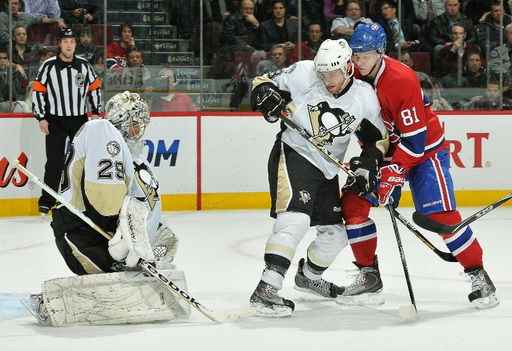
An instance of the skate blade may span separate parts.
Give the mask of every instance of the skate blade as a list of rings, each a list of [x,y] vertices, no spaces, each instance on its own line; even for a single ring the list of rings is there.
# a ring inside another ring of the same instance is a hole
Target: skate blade
[[[301,292],[306,293],[307,293],[314,296],[319,297],[330,299],[334,299],[334,297],[323,295],[313,290],[305,288],[300,287],[296,285],[294,285],[294,289]]]
[[[27,310],[37,319],[40,324],[45,325],[50,325],[48,318],[42,319],[38,313],[38,311],[34,309],[31,303],[30,304],[30,300],[25,299],[21,299],[20,301]]]
[[[471,302],[475,308],[480,309],[486,309],[491,308],[496,306],[500,303],[493,292],[490,295],[482,298],[476,299]]]
[[[267,318],[282,318],[291,316],[293,311],[290,307],[286,306],[280,306],[276,305],[272,307],[267,306],[261,303],[251,303],[251,306],[254,311],[254,316],[258,317]]]
[[[384,305],[385,301],[384,297],[378,292],[376,293],[368,293],[352,296],[347,296],[339,295],[335,300],[337,304],[347,306],[375,306]]]

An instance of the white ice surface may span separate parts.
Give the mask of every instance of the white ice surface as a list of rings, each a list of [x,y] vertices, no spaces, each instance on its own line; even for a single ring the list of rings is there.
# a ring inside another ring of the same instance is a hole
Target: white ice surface
[[[43,280],[72,275],[55,247],[49,221],[34,217],[0,218],[0,351],[49,350],[53,351],[104,350],[239,350],[243,351],[260,350],[451,350],[512,350],[512,281],[510,253],[512,249],[512,208],[501,207],[475,222],[472,227],[484,249],[484,264],[496,286],[500,305],[490,310],[475,310],[466,298],[471,286],[459,274],[462,270],[460,264],[443,261],[399,223],[400,230],[418,309],[418,320],[406,323],[398,314],[399,307],[411,304],[397,247],[388,212],[383,209],[372,210],[379,232],[378,252],[386,302],[380,307],[342,307],[327,299],[320,299],[293,290],[293,280],[298,260],[304,256],[308,244],[314,237],[314,229],[310,230],[300,245],[284,284],[282,295],[295,301],[297,309],[290,318],[276,320],[249,318],[242,322],[217,325],[195,310],[188,321],[134,325],[100,326],[80,326],[59,328],[43,327],[19,304],[19,299],[40,291]],[[180,246],[176,260],[178,268],[185,271],[191,296],[209,308],[219,312],[245,305],[259,280],[263,265],[263,250],[274,220],[264,210],[165,212],[170,227],[180,236]],[[347,246],[324,276],[338,284],[349,283],[346,270],[353,268],[351,251]],[[440,250],[447,251],[441,239],[434,234],[421,229],[422,233]],[[461,211],[464,219],[479,209],[464,207]],[[412,209],[399,209],[411,221]]]

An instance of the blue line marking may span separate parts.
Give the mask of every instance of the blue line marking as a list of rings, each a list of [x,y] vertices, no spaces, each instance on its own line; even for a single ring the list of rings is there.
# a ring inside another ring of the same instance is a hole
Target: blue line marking
[[[30,314],[26,309],[20,302],[21,299],[28,299],[30,295],[24,294],[0,294],[0,319],[7,319],[21,316]]]

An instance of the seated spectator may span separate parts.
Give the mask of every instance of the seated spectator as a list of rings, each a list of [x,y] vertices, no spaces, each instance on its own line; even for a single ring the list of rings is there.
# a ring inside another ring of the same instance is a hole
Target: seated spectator
[[[90,63],[101,82],[103,82],[103,81],[105,74],[105,66],[104,55],[102,51],[97,51],[93,56],[90,61]]]
[[[483,61],[482,54],[479,49],[472,51],[466,51],[464,59],[465,67],[464,66],[463,77],[464,87],[485,88],[487,81],[487,70],[483,65]]]
[[[223,20],[223,29],[222,29],[224,40],[227,45],[228,54],[226,59],[232,61],[234,56],[235,51],[255,51],[259,46],[257,29],[261,26],[259,22],[254,15],[254,4],[252,0],[242,0],[240,3],[239,11],[231,14]]]
[[[34,81],[29,81],[25,89],[25,99],[23,100],[17,100],[14,102],[12,112],[17,113],[32,113],[32,94]]]
[[[158,112],[159,111],[169,112],[184,111],[195,111],[197,110],[192,100],[187,94],[176,91],[175,86],[177,82],[175,75],[171,68],[163,68],[158,72],[159,77],[155,77],[164,83],[163,91],[158,91],[158,84],[153,83],[153,96],[158,95],[158,97],[152,97],[150,100],[150,110]]]
[[[499,1],[494,1],[491,6],[491,11],[484,14],[475,28],[476,30],[478,40],[478,44],[483,52],[485,57],[489,54],[492,49],[504,43],[506,37],[503,28],[512,22],[512,16],[504,12]],[[501,37],[503,34],[503,41],[501,41]]]
[[[270,53],[270,60],[262,60],[258,65],[256,71],[256,76],[258,76],[281,69],[287,67],[286,62],[286,56],[284,48],[281,45],[277,44],[271,48]]]
[[[61,14],[60,6],[59,5],[58,0],[24,0],[24,12],[29,15],[34,17],[36,16],[50,18],[58,19],[62,21]]]
[[[336,18],[345,16],[347,4],[347,0],[324,0],[324,5],[323,12],[324,18],[329,26]]]
[[[437,74],[440,78],[441,83],[446,87],[462,86],[463,84],[462,78],[464,66],[463,57],[467,51],[476,51],[481,49],[475,44],[465,42],[466,35],[464,27],[459,24],[454,24],[451,28],[451,44],[442,48],[439,53],[436,59]]]
[[[430,106],[432,110],[437,111],[441,110],[450,111],[454,109],[447,100],[442,97],[441,89],[441,85],[434,78],[430,79],[425,77],[426,78],[420,79],[420,84],[424,93],[430,102]]]
[[[33,17],[27,14],[19,12],[22,5],[21,0],[11,0],[12,17],[10,20],[8,12],[0,12],[0,47],[8,47],[11,40],[11,35],[13,27],[22,26],[26,29],[30,26],[43,23],[44,24],[54,24],[58,25],[61,29],[66,28],[65,23],[59,19],[52,18],[38,17],[40,16]],[[9,22],[11,19],[11,27],[9,27]]]
[[[103,10],[99,0],[59,0],[59,4],[61,11],[62,17],[67,25],[71,27],[74,24],[102,24],[102,18]]]
[[[400,22],[398,21],[397,12],[397,6],[395,2],[391,0],[385,0],[379,3],[383,19],[377,21],[383,28],[386,33],[387,41],[386,48],[387,52],[398,51],[399,46],[402,50],[417,51],[420,43],[418,29],[413,28],[413,22],[403,16]]]
[[[323,34],[322,27],[321,23],[316,21],[311,21],[308,25],[307,37],[306,41],[302,42],[300,46],[296,45],[292,50],[290,58],[290,65],[300,60],[298,58],[299,53],[299,46],[301,51],[301,60],[313,60],[320,46],[323,41],[322,38]]]
[[[282,46],[288,55],[298,42],[298,23],[296,19],[286,18],[286,13],[285,2],[282,0],[276,0],[273,2],[272,13],[272,17],[268,20],[262,22],[259,29],[261,34],[261,48],[266,51],[269,51],[272,46],[278,44]]]
[[[336,39],[343,38],[349,42],[353,34],[356,23],[370,23],[373,21],[368,18],[362,17],[362,12],[361,3],[355,0],[350,0],[347,4],[345,12],[345,17],[339,17],[333,20],[331,27],[331,38]]]
[[[8,51],[4,49],[0,49],[0,103],[4,102],[15,101],[16,99],[24,94],[24,90],[22,87],[23,76],[18,72],[13,72],[11,65],[9,61]],[[5,106],[8,104],[4,104],[2,108],[3,112],[9,112],[11,109]],[[11,71],[12,73],[12,86],[10,83],[10,77]],[[11,93],[12,100],[9,98]]]
[[[501,110],[510,109],[510,100],[507,98],[502,96],[499,81],[490,80],[487,84],[484,96],[475,96],[471,98],[469,102],[464,105],[464,110]],[[499,101],[502,99],[504,101]]]
[[[27,32],[24,26],[16,26],[13,30],[13,39],[12,62],[14,64],[21,65],[25,77],[34,76],[39,67],[39,59],[40,51],[44,48],[40,43],[32,42],[27,42]]]
[[[119,41],[110,43],[107,47],[107,67],[110,68],[116,64],[118,69],[122,68],[126,66],[126,60],[127,52],[135,47],[135,44],[132,24],[124,23],[119,26]]]
[[[511,62],[511,65],[505,74],[504,73],[503,80],[504,96],[510,99],[512,98],[512,51],[511,49],[508,53],[509,57],[509,62]]]
[[[422,0],[412,0],[415,16],[419,23],[423,24],[427,23],[439,15],[443,14],[445,10],[444,6],[445,2],[444,0],[428,0],[430,1]]]
[[[492,49],[489,56],[488,69],[491,75],[497,76],[501,73],[505,74],[511,66],[511,63],[509,59],[508,53],[512,48],[512,24],[508,24],[505,28],[506,43],[503,44]]]
[[[473,23],[473,25],[477,25],[484,15],[490,11],[491,11],[491,6],[494,1],[500,2],[497,0],[465,0],[464,3],[463,9],[461,12],[471,19]],[[510,15],[511,11],[508,0],[503,0],[504,11]]]
[[[460,12],[460,4],[459,0],[445,0],[445,12],[442,14],[436,17],[427,24],[425,31],[427,40],[432,47],[432,52],[435,58],[442,48],[450,45],[452,41],[450,34],[451,34],[451,26],[454,24],[458,24],[462,25],[466,33],[466,42],[471,43],[476,43],[477,37],[473,25],[472,20]]]
[[[84,25],[79,31],[79,38],[76,49],[75,54],[84,58],[90,62],[95,53],[99,50],[96,45],[92,43],[92,32],[88,26]]]
[[[109,86],[123,91],[128,90],[132,92],[143,93],[151,93],[152,87],[147,85],[147,83],[152,77],[150,72],[145,66],[144,68],[142,51],[136,48],[133,48],[128,52],[127,57],[126,66],[110,75],[107,79],[108,79]]]

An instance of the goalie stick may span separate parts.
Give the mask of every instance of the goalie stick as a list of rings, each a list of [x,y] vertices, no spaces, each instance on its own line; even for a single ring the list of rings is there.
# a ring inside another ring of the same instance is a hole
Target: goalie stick
[[[430,218],[425,215],[418,212],[413,212],[413,218],[414,222],[424,229],[438,233],[443,234],[452,234],[458,231],[462,228],[477,220],[501,205],[511,199],[512,199],[512,193],[510,193],[486,207],[457,224],[450,225],[441,223],[434,220]]]
[[[294,130],[310,143],[346,173],[351,176],[355,177],[354,172],[344,164],[334,155],[327,150],[307,131],[289,117],[288,111],[283,111],[279,116],[284,123]],[[450,262],[458,262],[451,253],[441,251],[438,249],[426,238],[410,223],[393,208],[392,214],[417,237],[439,257],[444,260]],[[390,210],[386,205],[385,208]],[[375,197],[375,194],[371,195]]]
[[[162,283],[175,295],[183,299],[202,314],[211,320],[218,323],[233,322],[240,320],[254,313],[251,307],[243,307],[224,312],[222,315],[214,315],[213,312],[183,290],[162,274],[150,263],[141,259],[138,264],[139,266],[151,276],[157,279]],[[31,180],[47,192],[74,214],[106,238],[110,240],[112,237],[95,223],[88,217],[51,188],[19,163],[19,160],[16,159],[12,165],[27,176]]]

